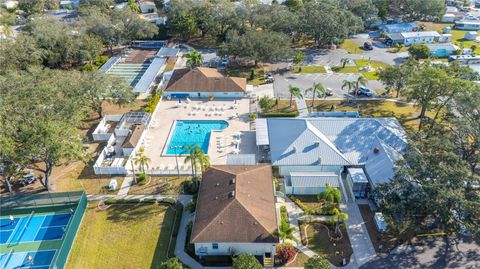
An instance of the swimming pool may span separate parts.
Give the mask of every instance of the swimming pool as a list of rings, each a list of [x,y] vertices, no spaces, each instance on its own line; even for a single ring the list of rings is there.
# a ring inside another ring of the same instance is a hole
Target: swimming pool
[[[184,149],[177,149],[177,153],[173,147],[183,147],[187,146],[198,145],[206,153],[208,153],[208,149],[211,132],[213,130],[222,130],[228,127],[228,122],[221,120],[183,120],[179,121],[176,121],[173,133],[171,136],[166,153],[168,155],[181,154],[185,154],[188,152]]]

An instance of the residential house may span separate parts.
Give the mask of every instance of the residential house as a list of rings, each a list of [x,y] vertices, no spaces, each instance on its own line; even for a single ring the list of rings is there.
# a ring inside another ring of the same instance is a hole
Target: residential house
[[[392,40],[394,42],[392,43],[404,44],[405,46],[409,46],[415,44],[429,43],[438,42],[438,41],[441,36],[438,32],[434,31],[423,31],[419,32],[409,32],[393,33],[388,35],[388,38]]]
[[[464,30],[476,31],[480,30],[480,20],[463,20],[459,21],[456,21],[455,24],[455,29]]]
[[[459,48],[459,47],[453,44],[449,43],[441,44],[443,43],[438,43],[434,44],[426,44],[430,51],[430,54],[438,58],[445,58],[451,55],[456,53]]]
[[[466,65],[474,65],[480,64],[480,56],[468,55],[450,55],[448,59],[449,62],[454,61],[458,62],[459,64]]]
[[[412,22],[400,22],[402,23],[386,24],[379,26],[379,27],[380,32],[383,32],[389,34],[393,33],[410,32],[414,31],[419,29],[419,27],[416,23]]]
[[[456,16],[454,14],[448,13],[444,15],[443,15],[441,19],[441,22],[446,23],[453,23],[455,20]]]
[[[152,1],[143,1],[139,3],[139,7],[142,14],[153,13],[157,12],[156,11],[156,6],[154,2]]]
[[[277,234],[278,225],[276,214],[272,169],[270,165],[217,165],[208,169],[203,173],[198,194],[197,203],[190,241],[194,244],[196,256],[228,256],[246,253],[254,255],[263,260],[266,266],[272,265],[272,259],[275,254],[276,245],[279,241]]]
[[[237,77],[226,77],[215,69],[211,68],[198,67],[193,69],[186,68],[182,69],[175,69],[164,91],[164,95],[168,97],[182,98],[191,97],[206,97],[213,96],[217,98],[241,98],[245,95],[247,88],[246,79]]]
[[[365,195],[367,187],[371,189],[376,185],[388,182],[393,178],[395,162],[401,158],[401,153],[405,148],[407,144],[405,132],[395,118],[361,118],[339,117],[320,117],[316,118],[270,118],[257,120],[257,145],[265,149],[264,151],[269,153],[272,165],[278,168],[279,173],[284,179],[285,193],[290,194],[317,194],[325,189],[326,183],[339,188],[343,191],[350,189]],[[345,182],[341,178],[341,174],[347,174],[352,173]],[[359,170],[348,170],[348,168],[359,168]],[[349,184],[349,188],[345,188],[344,183]],[[359,176],[360,172],[365,175]]]

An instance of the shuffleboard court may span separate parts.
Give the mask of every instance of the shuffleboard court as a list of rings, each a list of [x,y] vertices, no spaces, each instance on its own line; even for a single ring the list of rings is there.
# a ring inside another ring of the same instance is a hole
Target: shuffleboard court
[[[55,240],[62,238],[70,219],[71,214],[55,214],[51,215],[41,215],[39,216],[31,215],[19,218],[15,218],[13,223],[7,218],[0,219],[0,244],[9,244],[38,241]]]

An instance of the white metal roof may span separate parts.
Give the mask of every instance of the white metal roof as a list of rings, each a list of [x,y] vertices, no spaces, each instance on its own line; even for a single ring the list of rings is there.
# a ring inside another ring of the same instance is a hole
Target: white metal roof
[[[264,145],[269,145],[269,139],[268,130],[267,119],[263,118],[258,118],[260,119],[256,119],[256,142],[257,146]]]
[[[417,32],[402,32],[401,34],[404,38],[408,38],[425,37],[440,37],[440,35],[438,32],[434,31],[421,31]]]
[[[368,183],[368,181],[367,177],[364,172],[363,168],[348,168],[348,171],[354,183]]]
[[[161,58],[157,57],[153,59],[153,60],[134,88],[134,92],[146,93],[149,89],[156,77],[159,73],[161,68],[162,68],[166,61],[166,58]]]
[[[299,187],[324,187],[327,183],[331,186],[336,188],[340,188],[339,180],[339,176],[334,173],[310,172],[290,172],[290,179],[292,186]]]

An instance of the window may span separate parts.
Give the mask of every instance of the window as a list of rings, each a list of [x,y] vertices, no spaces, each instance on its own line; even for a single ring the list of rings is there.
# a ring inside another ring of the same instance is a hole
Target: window
[[[212,243],[212,248],[214,249],[218,249],[218,243]]]

